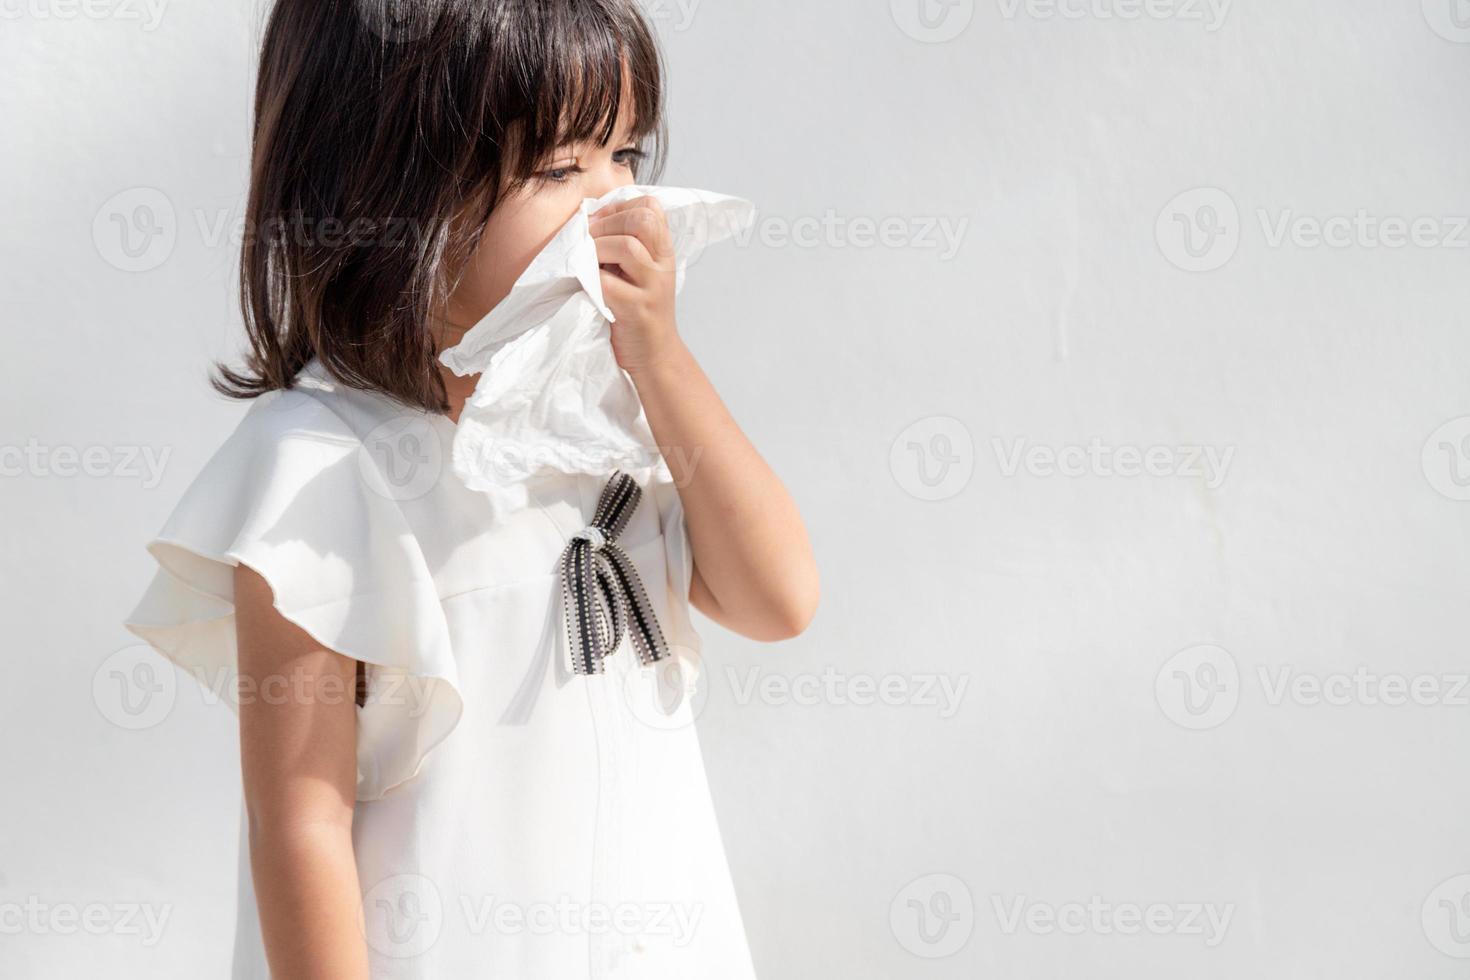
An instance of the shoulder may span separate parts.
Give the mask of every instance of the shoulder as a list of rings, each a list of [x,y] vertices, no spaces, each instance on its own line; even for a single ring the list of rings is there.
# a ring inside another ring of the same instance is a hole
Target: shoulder
[[[222,482],[241,488],[257,488],[278,483],[288,487],[319,475],[352,480],[380,496],[402,499],[402,494],[395,488],[394,455],[405,441],[421,448],[441,440],[439,420],[417,409],[410,408],[381,393],[351,388],[334,381],[315,359],[298,375],[294,387],[269,393],[256,399],[205,467],[199,478],[219,489]]]
[[[322,566],[348,565],[389,539],[411,546],[413,537],[402,510],[401,497],[370,444],[394,413],[391,398],[344,388],[302,377],[296,386],[257,397],[188,485],[149,548],[162,562],[183,550],[230,562],[249,560],[251,564]]]
[[[239,450],[250,451],[285,444],[317,444],[326,449],[356,448],[363,444],[364,437],[383,422],[408,411],[385,395],[350,388],[335,381],[314,358],[296,377],[293,387],[268,393],[256,399],[242,418],[227,445],[234,442]]]
[[[362,444],[361,438],[327,400],[310,391],[298,387],[262,395],[250,406],[210,462],[241,457],[257,463],[271,457],[292,456],[303,462],[326,462],[358,450]]]
[[[286,512],[300,513],[311,506],[310,488],[327,480],[340,486],[360,455],[362,441],[337,414],[309,393],[293,389],[268,393],[257,398],[183,491],[181,498],[162,535],[166,537],[179,530],[194,530],[197,522],[240,522],[269,515],[277,517]]]

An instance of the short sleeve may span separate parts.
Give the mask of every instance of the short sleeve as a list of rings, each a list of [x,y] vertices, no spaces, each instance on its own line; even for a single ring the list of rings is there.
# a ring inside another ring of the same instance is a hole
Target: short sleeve
[[[357,800],[374,800],[416,776],[430,752],[456,728],[464,708],[447,623],[425,556],[384,479],[350,426],[312,395],[299,389],[262,395],[191,484],[156,537],[146,547],[158,564],[147,590],[123,625],[210,689],[227,693],[226,703],[238,713],[238,671],[233,594],[233,567],[244,562],[268,580],[278,612],[327,648],[365,663],[370,685],[365,704],[358,707]]]

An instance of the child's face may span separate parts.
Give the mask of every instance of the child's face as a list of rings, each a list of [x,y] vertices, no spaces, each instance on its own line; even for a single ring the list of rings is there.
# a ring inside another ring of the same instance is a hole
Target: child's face
[[[607,145],[580,144],[560,147],[545,161],[529,184],[515,196],[503,198],[493,209],[476,250],[460,283],[449,299],[447,319],[452,330],[460,333],[477,323],[508,295],[516,280],[577,209],[584,198],[598,198],[614,188],[634,183],[633,167],[640,153],[628,136],[631,119],[631,99],[622,100],[613,140]]]

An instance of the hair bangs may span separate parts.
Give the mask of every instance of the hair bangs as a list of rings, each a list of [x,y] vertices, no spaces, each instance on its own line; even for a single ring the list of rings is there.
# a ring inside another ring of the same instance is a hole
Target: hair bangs
[[[589,3],[552,3],[538,10],[540,51],[530,59],[540,64],[529,74],[525,115],[513,125],[519,137],[507,175],[514,187],[530,180],[559,148],[579,144],[605,145],[623,136],[614,130],[626,100],[630,100],[627,139],[643,149],[654,173],[661,169],[664,146],[662,101],[663,66],[658,48],[643,21],[629,4],[601,1]]]

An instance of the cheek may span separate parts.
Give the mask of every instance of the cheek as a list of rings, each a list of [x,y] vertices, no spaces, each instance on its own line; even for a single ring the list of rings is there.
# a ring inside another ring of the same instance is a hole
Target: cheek
[[[496,211],[488,221],[471,265],[482,291],[494,292],[493,303],[505,296],[536,255],[547,245],[575,211],[580,199],[574,199],[570,204],[549,199],[548,194],[522,202],[508,202]]]
[[[463,319],[478,320],[508,295],[516,280],[536,253],[536,248],[523,231],[503,221],[492,220],[482,233],[480,241],[454,294],[453,301]]]
[[[576,211],[581,199],[576,191],[546,188],[524,197],[502,201],[488,219],[466,273],[450,301],[456,318],[467,326],[484,317],[509,294],[515,282],[532,261]]]

